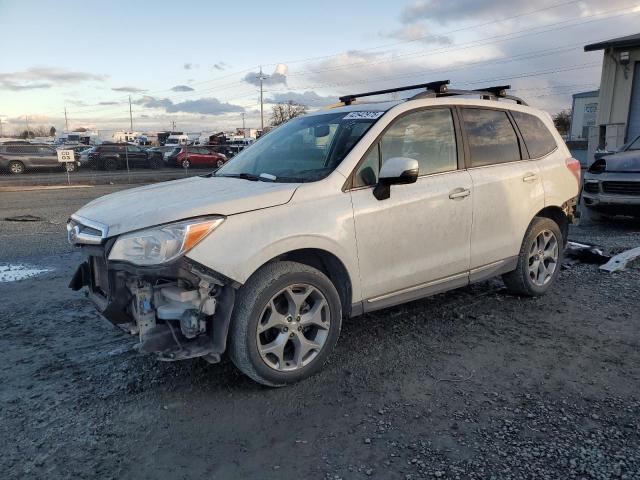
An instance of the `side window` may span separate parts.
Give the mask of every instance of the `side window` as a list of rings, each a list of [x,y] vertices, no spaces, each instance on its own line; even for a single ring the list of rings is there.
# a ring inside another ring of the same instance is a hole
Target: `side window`
[[[535,159],[546,155],[557,148],[556,142],[552,134],[541,120],[537,117],[533,115],[515,111],[511,112],[517,124],[531,158]]]
[[[40,154],[47,155],[56,155],[56,153],[53,149],[46,147],[39,147],[38,149]]]
[[[379,144],[376,144],[367,155],[364,160],[358,168],[354,177],[354,187],[372,186],[376,184],[378,180],[378,175],[380,163]]]
[[[521,160],[518,138],[505,111],[471,108],[462,108],[464,127],[466,131],[468,140],[472,167],[483,166]]]
[[[380,148],[382,163],[393,157],[408,157],[418,161],[420,175],[439,173],[457,169],[457,151],[455,133],[451,110],[447,109],[432,109],[415,112],[402,117],[393,124],[383,136],[380,142]]]

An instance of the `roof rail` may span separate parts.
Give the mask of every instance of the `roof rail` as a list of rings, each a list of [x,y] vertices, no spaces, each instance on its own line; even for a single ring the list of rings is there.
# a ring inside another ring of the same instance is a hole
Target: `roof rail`
[[[507,90],[511,89],[511,85],[500,85],[498,86],[490,86],[482,88],[469,90],[463,89],[449,89],[447,92],[436,95],[439,97],[444,96],[467,95],[480,95],[481,98],[487,100],[497,100],[502,98],[513,101],[520,105],[529,105],[519,97],[507,94]]]
[[[451,82],[448,80],[440,80],[442,81],[437,81],[395,88],[349,95],[339,97],[339,100],[346,105],[350,105],[355,99],[363,97],[385,94],[416,89],[423,88],[432,93],[439,94],[444,94],[447,90],[447,85]]]

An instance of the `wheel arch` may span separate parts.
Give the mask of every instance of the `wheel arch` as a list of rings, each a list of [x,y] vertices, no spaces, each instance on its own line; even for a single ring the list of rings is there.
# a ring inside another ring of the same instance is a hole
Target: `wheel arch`
[[[333,253],[321,248],[301,248],[282,253],[268,260],[258,267],[251,275],[252,276],[265,265],[273,262],[282,261],[292,261],[310,266],[319,270],[325,274],[332,282],[339,294],[342,305],[343,316],[347,317],[351,316],[353,296],[353,286],[350,274],[344,263]]]
[[[567,241],[569,222],[569,220],[565,212],[562,207],[556,206],[547,206],[538,212],[535,216],[540,217],[548,218],[554,221],[559,227],[563,237],[563,242],[566,246]]]

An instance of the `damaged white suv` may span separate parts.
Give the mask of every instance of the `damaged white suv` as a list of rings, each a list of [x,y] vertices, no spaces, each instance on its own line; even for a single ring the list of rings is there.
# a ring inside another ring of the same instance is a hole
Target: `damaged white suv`
[[[122,191],[94,200],[71,216],[68,226],[69,242],[82,247],[86,257],[69,286],[78,291],[84,286],[104,317],[139,337],[138,349],[168,361],[199,357],[216,363],[225,351],[240,370],[263,385],[279,386],[305,378],[320,369],[337,342],[343,319],[501,275],[511,291],[524,295],[541,295],[555,282],[578,191],[580,166],[568,151],[548,115],[525,105],[520,99],[506,95],[505,86],[473,91],[449,90],[446,81],[340,98],[343,105],[293,119],[262,138],[212,174]],[[408,100],[357,104],[353,99],[375,94],[423,89]]]

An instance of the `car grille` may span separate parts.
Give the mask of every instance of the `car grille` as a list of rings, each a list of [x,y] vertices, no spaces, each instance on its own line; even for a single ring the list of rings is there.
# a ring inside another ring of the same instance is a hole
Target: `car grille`
[[[611,194],[630,195],[640,195],[640,182],[609,181],[607,181],[602,183],[603,192]]]
[[[593,182],[589,182],[584,184],[584,191],[590,193],[598,193],[599,191],[599,187],[598,183]]]

